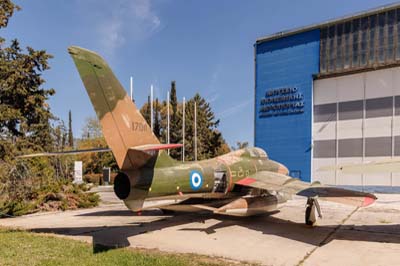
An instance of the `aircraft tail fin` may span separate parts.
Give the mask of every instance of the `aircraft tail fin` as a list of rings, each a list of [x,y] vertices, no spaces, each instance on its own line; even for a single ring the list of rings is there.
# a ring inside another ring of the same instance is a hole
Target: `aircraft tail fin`
[[[130,147],[140,146],[154,144],[161,144],[158,140],[136,106],[132,101],[103,58],[94,52],[75,46],[70,46],[68,50],[74,61],[102,127],[103,134],[109,147],[112,151],[120,169],[128,169],[137,168],[143,165],[144,161],[136,158],[129,151]]]

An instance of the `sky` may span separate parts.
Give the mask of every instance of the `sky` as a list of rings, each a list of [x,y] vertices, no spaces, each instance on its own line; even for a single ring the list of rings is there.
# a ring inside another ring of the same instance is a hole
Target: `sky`
[[[44,88],[55,88],[56,94],[49,100],[51,111],[59,118],[68,123],[68,111],[72,110],[72,117],[74,136],[80,138],[86,117],[95,117],[95,113],[71,58],[67,52],[67,46],[76,45],[98,52],[106,59],[123,86],[129,91],[130,75],[134,78],[134,97],[138,107],[142,106],[150,92],[150,85],[153,83],[155,96],[162,100],[166,98],[172,80],[176,81],[178,99],[189,99],[197,92],[211,103],[212,108],[220,122],[219,129],[229,144],[233,145],[238,141],[247,141],[253,146],[254,130],[254,53],[253,46],[257,38],[278,32],[317,23],[392,3],[394,1],[362,0],[307,0],[253,1],[225,0],[204,0],[200,1],[188,0],[38,0],[31,1],[13,0],[23,8],[13,16],[7,28],[0,30],[0,35],[8,40],[18,38],[22,47],[30,46],[36,49],[44,49],[55,57],[49,61],[51,68],[42,75],[46,81]]]

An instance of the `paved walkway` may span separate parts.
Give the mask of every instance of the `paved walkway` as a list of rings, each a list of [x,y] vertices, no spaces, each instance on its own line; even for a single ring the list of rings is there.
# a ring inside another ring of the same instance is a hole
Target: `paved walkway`
[[[289,202],[277,213],[271,216],[236,218],[201,213],[166,216],[157,210],[144,211],[140,217],[129,211],[108,192],[104,191],[101,194],[106,203],[96,208],[84,210],[37,214],[14,218],[0,219],[0,226],[22,227],[38,232],[50,232],[93,243],[95,252],[100,245],[115,248],[128,246],[157,249],[170,252],[185,252],[219,256],[237,260],[256,262],[267,265],[400,265],[400,194],[377,195],[379,199],[375,204],[367,208],[359,209],[320,201],[324,219],[318,221],[318,227],[310,228],[303,224],[305,199],[300,197]]]

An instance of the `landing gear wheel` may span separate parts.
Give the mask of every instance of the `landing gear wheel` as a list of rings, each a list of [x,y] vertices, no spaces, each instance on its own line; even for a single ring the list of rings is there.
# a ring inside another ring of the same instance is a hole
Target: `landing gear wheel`
[[[308,206],[306,207],[305,216],[305,224],[310,226],[314,226],[314,225],[316,221],[315,211],[315,207],[313,206]]]
[[[307,199],[307,201],[305,215],[305,221],[306,225],[313,226],[314,226],[317,220],[317,212],[319,218],[323,218],[322,217],[319,204],[316,197],[311,197]]]

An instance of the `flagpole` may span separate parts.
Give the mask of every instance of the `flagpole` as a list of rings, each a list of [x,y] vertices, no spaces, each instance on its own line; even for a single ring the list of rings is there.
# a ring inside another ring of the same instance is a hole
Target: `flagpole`
[[[186,161],[185,160],[185,97],[183,97],[183,104],[182,121],[182,136],[183,134],[182,142],[183,146],[182,147],[182,162]]]
[[[153,114],[153,85],[151,85],[151,89],[150,96],[151,94],[150,99],[151,97],[150,102],[151,113],[150,116],[151,124],[151,128],[152,132],[154,132],[153,129],[153,122],[154,124],[153,119],[154,121]]]
[[[194,130],[195,140],[194,147],[195,145],[194,152],[195,152],[194,157],[195,161],[197,161],[197,104],[195,100],[194,107]]]
[[[171,92],[167,91],[167,144],[170,144],[170,93]],[[168,155],[170,154],[170,150],[168,148]]]
[[[130,96],[132,102],[133,100],[133,78],[131,75],[130,80]]]

